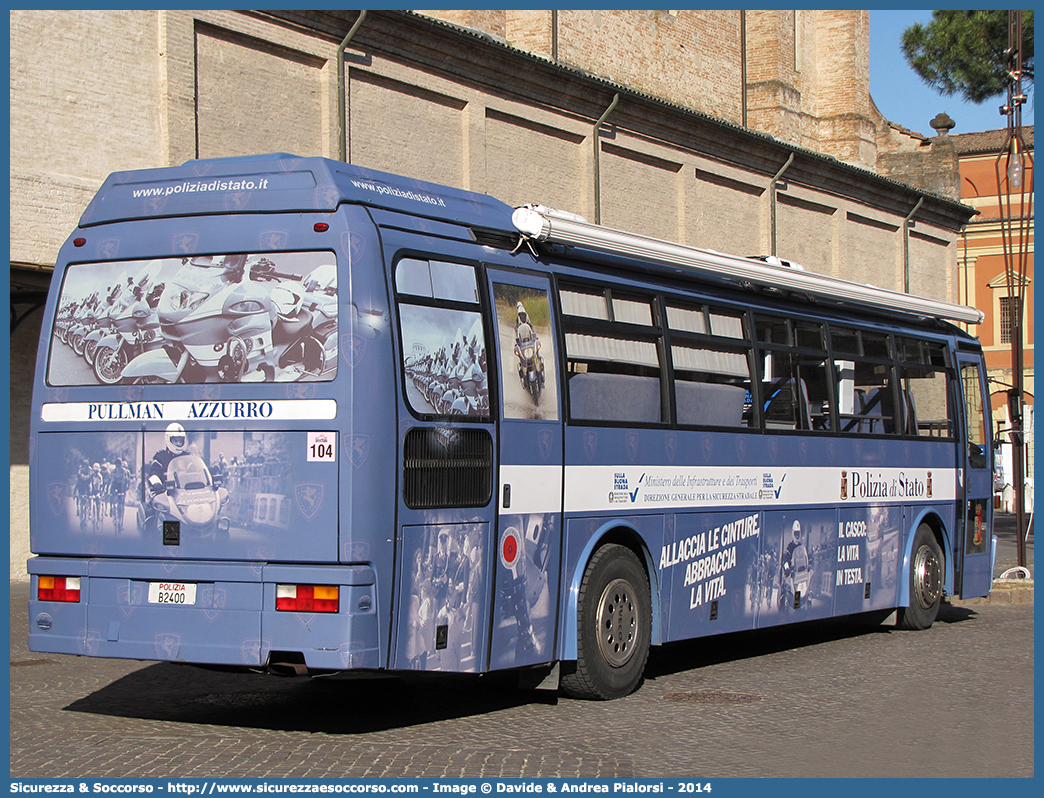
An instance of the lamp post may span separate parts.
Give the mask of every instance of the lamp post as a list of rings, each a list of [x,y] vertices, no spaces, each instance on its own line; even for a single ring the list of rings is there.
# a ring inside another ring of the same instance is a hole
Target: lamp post
[[[998,190],[1000,222],[1009,308],[1009,326],[1012,357],[1012,388],[1008,391],[1009,433],[1012,446],[1013,478],[1016,508],[1017,565],[1026,567],[1025,514],[1025,442],[1023,422],[1024,386],[1023,359],[1023,315],[1029,247],[1029,229],[1032,218],[1032,156],[1026,147],[1022,132],[1022,106],[1027,99],[1022,89],[1023,68],[1022,53],[1022,11],[1008,11],[1007,84],[1007,103],[999,110],[1007,119],[1007,136],[995,162]],[[1017,196],[1017,206],[1012,202]]]

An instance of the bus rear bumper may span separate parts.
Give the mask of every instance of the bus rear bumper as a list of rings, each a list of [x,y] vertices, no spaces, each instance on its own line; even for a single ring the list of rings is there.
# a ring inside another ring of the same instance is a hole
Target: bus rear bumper
[[[377,669],[380,661],[374,572],[367,566],[272,565],[208,562],[123,560],[38,557],[28,561],[32,582],[29,606],[29,649],[38,652],[263,668],[272,660],[300,660],[310,670]],[[336,585],[339,595],[337,612],[276,611],[277,585]],[[42,575],[79,578],[79,601],[40,600],[37,586]],[[185,603],[157,603],[157,585],[185,586]]]

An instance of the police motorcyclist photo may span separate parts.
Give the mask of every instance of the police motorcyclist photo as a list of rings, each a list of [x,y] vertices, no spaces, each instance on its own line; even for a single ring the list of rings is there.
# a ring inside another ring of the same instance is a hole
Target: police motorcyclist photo
[[[168,425],[165,434],[165,447],[157,451],[154,455],[149,468],[148,482],[150,488],[155,492],[161,489],[165,481],[169,464],[176,457],[186,453],[188,445],[187,435],[182,425],[176,422]]]

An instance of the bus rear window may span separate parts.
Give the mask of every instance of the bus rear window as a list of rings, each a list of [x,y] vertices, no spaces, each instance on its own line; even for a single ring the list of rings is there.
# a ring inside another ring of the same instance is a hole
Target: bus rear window
[[[337,366],[337,271],[335,255],[329,252],[265,252],[73,264],[67,268],[57,307],[48,370],[48,384],[55,386],[229,382],[284,382],[333,380]]]

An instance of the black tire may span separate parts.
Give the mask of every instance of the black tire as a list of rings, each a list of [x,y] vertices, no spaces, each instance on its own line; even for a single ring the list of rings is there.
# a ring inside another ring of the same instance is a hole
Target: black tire
[[[534,405],[539,405],[540,401],[542,388],[539,375],[537,379],[532,381],[530,389],[534,403]]]
[[[923,523],[915,533],[911,556],[909,588],[910,596],[910,603],[908,607],[900,607],[897,611],[897,627],[910,630],[921,630],[930,628],[937,616],[942,600],[944,572],[944,561],[942,552],[930,527]]]
[[[89,365],[93,366],[95,354],[98,346],[98,340],[90,340],[85,343],[83,347],[83,356]]]
[[[575,671],[562,675],[560,685],[564,693],[575,698],[601,700],[620,698],[631,693],[641,684],[650,647],[651,607],[649,580],[639,560],[631,550],[621,545],[611,544],[597,549],[587,566],[579,590],[577,628],[578,657]]]
[[[99,382],[106,385],[116,385],[122,380],[122,372],[128,362],[126,351],[122,346],[115,349],[107,345],[99,345],[96,350],[93,367],[94,373]]]

